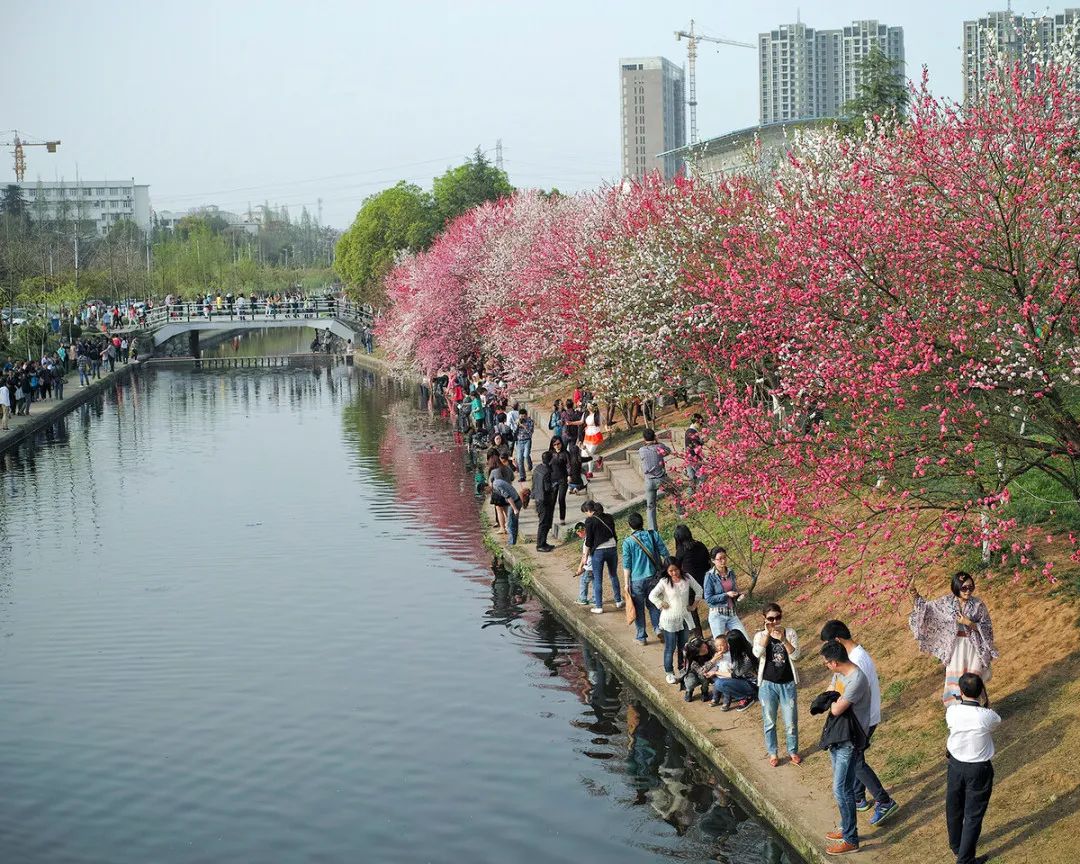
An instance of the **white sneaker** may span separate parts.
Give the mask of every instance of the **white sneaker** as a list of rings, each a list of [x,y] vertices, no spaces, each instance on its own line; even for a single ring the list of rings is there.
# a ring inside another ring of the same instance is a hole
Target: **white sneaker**
[[[625,606],[625,602],[623,601],[619,601],[614,604],[616,609],[623,609]]]
[[[666,676],[667,683],[672,685],[676,683],[676,679],[673,673],[668,673]]]
[[[603,614],[605,610],[601,607],[595,607],[595,606],[590,609],[590,613],[597,614]]]

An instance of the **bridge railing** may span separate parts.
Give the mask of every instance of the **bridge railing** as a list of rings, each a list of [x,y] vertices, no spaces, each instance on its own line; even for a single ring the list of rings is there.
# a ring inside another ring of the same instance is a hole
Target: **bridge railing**
[[[309,299],[272,301],[264,300],[224,303],[219,306],[215,303],[184,302],[155,306],[142,317],[143,326],[153,329],[172,323],[215,321],[219,322],[234,321],[238,322],[295,320],[300,326],[304,320],[337,318],[357,322],[368,327],[372,326],[372,316],[369,308],[343,300]]]

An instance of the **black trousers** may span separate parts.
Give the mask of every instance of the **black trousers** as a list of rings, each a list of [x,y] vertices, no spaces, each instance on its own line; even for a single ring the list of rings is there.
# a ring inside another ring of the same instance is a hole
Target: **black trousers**
[[[561,481],[558,485],[557,491],[556,491],[559,510],[559,517],[562,522],[565,522],[566,516],[566,497],[568,489],[568,481]]]
[[[547,544],[548,534],[552,525],[554,512],[554,495],[546,500],[535,500],[538,522],[536,546],[539,548]]]
[[[994,772],[990,761],[973,763],[961,762],[949,755],[948,762],[946,801],[946,816],[950,846],[957,858],[957,864],[973,864],[984,817],[992,793]]]
[[[855,798],[857,803],[861,800],[865,800],[865,794],[868,789],[876,805],[886,806],[892,802],[891,798],[873,769],[865,762],[865,750],[855,753],[856,764]],[[869,749],[871,741],[877,726],[870,726],[867,736],[866,749]]]

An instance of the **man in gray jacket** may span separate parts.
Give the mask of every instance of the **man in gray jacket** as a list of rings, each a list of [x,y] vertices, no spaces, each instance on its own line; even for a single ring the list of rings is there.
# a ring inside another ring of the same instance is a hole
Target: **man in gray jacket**
[[[658,492],[669,483],[664,458],[672,452],[667,447],[656,440],[657,436],[653,429],[647,427],[643,432],[644,445],[638,449],[644,480],[644,489],[646,501],[646,511],[648,530],[657,531],[657,500]]]

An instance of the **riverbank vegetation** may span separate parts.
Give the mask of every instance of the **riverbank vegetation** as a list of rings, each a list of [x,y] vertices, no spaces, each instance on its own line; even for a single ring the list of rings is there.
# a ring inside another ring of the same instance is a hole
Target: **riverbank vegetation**
[[[388,306],[379,326],[380,341],[393,361],[428,374],[479,359],[515,387],[565,377],[583,381],[604,400],[656,396],[678,389],[703,394],[708,423],[703,483],[691,506],[752,522],[755,541],[811,567],[817,583],[845,585],[852,609],[865,617],[899,604],[916,573],[947,558],[1020,579],[1028,573],[1053,581],[1080,560],[1076,526],[1080,484],[1079,299],[1080,103],[1068,70],[1049,63],[1041,68],[1003,67],[983,102],[963,109],[934,97],[925,81],[913,92],[906,122],[868,118],[864,135],[816,132],[797,138],[784,165],[716,182],[647,180],[587,195],[551,196],[528,191],[472,208],[448,224],[427,249],[407,254],[384,278]]]
[[[339,239],[335,257],[335,270],[347,284],[351,296],[358,301],[380,303],[386,298],[383,291],[385,277],[402,256],[426,250],[443,227],[462,214],[480,204],[510,196],[514,191],[504,171],[490,163],[478,147],[473,156],[460,165],[435,178],[430,193],[404,181],[365,200],[352,225]]]

